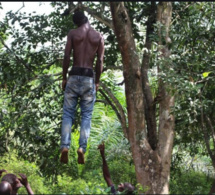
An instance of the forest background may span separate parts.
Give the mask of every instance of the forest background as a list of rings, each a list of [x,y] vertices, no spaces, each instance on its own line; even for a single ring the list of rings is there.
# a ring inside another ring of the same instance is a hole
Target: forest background
[[[215,55],[215,19],[214,2],[86,2],[50,2],[52,9],[51,13],[39,14],[35,11],[31,13],[23,12],[25,2],[15,10],[7,12],[5,16],[0,23],[0,84],[1,88],[0,95],[1,110],[0,115],[0,168],[5,169],[15,174],[22,173],[26,174],[35,194],[105,194],[109,192],[103,177],[101,168],[102,162],[97,146],[104,141],[106,146],[106,155],[112,180],[116,185],[122,182],[130,182],[137,187],[137,193],[172,194],[206,194],[214,192],[215,145],[214,91]],[[76,8],[83,9],[88,16],[92,26],[103,34],[105,38],[105,51],[104,68],[93,114],[92,125],[85,165],[78,165],[76,152],[78,145],[80,117],[80,112],[77,112],[76,120],[72,130],[72,141],[68,165],[63,165],[59,163],[60,150],[59,152],[63,96],[61,88],[62,74],[62,62],[66,37],[69,29],[75,28],[72,21],[72,14]],[[23,187],[18,194],[26,193]],[[4,9],[0,3],[0,11]]]

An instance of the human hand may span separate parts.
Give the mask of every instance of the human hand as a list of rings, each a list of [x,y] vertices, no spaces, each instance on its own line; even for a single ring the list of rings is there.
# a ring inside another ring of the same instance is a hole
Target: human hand
[[[3,172],[7,172],[7,171],[3,169],[1,170],[0,171],[0,177],[1,177]]]
[[[26,175],[20,173],[19,176],[20,174],[21,178],[18,178],[20,182],[24,185],[29,195],[33,195],[34,193],[31,188],[30,184],[28,182]]]
[[[67,80],[63,80],[62,82],[62,86],[63,92],[65,90],[66,86]]]
[[[96,93],[99,89],[99,84],[97,82],[96,87]]]
[[[28,185],[28,181],[26,175],[20,173],[18,174],[22,177],[20,178],[18,178],[21,183],[26,187]]]
[[[99,149],[101,154],[104,154],[105,146],[103,142],[102,144],[98,145],[98,148],[96,149]]]

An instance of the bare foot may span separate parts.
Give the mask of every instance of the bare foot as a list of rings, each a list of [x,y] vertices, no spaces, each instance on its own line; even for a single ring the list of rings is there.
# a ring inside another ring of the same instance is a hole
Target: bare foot
[[[82,148],[80,148],[77,150],[78,156],[78,164],[84,164],[85,163],[84,160],[84,152]]]
[[[68,148],[63,148],[61,152],[61,155],[60,162],[67,164],[68,162]]]

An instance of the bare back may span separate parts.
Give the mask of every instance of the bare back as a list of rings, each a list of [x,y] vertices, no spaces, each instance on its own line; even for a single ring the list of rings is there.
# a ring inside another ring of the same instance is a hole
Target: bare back
[[[93,65],[94,61],[99,45],[101,41],[102,37],[99,32],[96,31],[87,23],[78,28],[70,31],[71,43],[73,51],[73,66],[89,68],[93,68]]]

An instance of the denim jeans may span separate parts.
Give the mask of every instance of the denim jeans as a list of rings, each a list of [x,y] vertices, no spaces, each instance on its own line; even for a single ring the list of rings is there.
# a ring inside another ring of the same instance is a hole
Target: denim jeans
[[[64,98],[63,113],[62,119],[61,140],[61,149],[65,147],[69,149],[70,148],[71,140],[71,128],[73,124],[75,118],[76,108],[78,101],[79,98],[80,100],[81,116],[81,123],[79,143],[79,148],[83,148],[84,152],[86,152],[87,142],[88,139],[90,134],[91,125],[91,121],[93,109],[96,98],[96,91],[95,87],[94,78],[93,77],[83,76],[71,75],[68,80],[66,86],[64,94]]]

